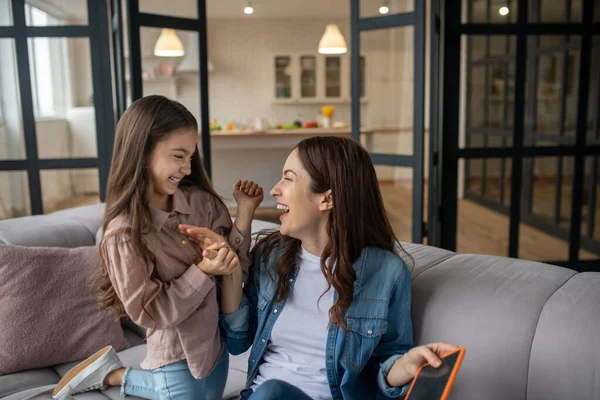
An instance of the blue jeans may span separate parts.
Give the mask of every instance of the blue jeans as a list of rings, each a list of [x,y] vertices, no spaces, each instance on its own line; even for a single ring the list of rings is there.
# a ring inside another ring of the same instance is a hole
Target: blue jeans
[[[242,400],[312,400],[310,397],[297,387],[281,380],[273,379],[263,383],[254,391],[251,389],[245,389],[240,394]]]
[[[229,362],[228,350],[224,347],[223,352],[215,368],[208,377],[201,379],[193,378],[185,360],[164,366],[151,371],[146,371],[127,368],[123,378],[121,389],[121,396],[135,396],[152,400],[217,400],[222,398],[227,378]]]

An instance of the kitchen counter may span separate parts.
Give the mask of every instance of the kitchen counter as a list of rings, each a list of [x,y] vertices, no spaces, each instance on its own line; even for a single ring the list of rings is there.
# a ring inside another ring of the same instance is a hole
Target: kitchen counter
[[[253,180],[263,187],[265,194],[265,199],[260,207],[271,208],[276,206],[275,199],[269,196],[268,192],[281,178],[282,169],[289,154],[298,142],[308,137],[317,136],[338,136],[351,137],[351,128],[345,128],[304,128],[285,130],[276,129],[249,131],[211,131],[212,169],[213,182],[218,192],[224,199],[229,206],[233,206],[232,187],[236,180],[241,179]],[[380,133],[389,133],[371,129],[362,129],[361,135],[367,150],[374,151],[372,138]]]
[[[234,138],[238,139],[263,137],[284,136],[335,136],[351,136],[351,130],[348,126],[347,128],[309,128],[287,129],[272,129],[248,131],[211,131],[211,137],[216,138]],[[367,134],[374,133],[374,130],[361,130],[361,134]]]

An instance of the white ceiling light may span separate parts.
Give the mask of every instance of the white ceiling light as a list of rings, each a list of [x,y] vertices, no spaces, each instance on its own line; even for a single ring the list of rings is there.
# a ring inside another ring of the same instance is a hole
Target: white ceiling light
[[[183,46],[181,41],[174,29],[163,28],[154,48],[154,55],[160,57],[179,57],[185,54]]]
[[[345,40],[338,26],[334,24],[328,24],[325,31],[320,40],[318,48],[318,52],[321,54],[343,54],[347,52],[347,45]]]
[[[244,13],[248,15],[252,14],[254,10],[249,0],[248,0],[247,5],[244,9]]]
[[[383,0],[381,5],[379,9],[380,14],[387,14],[389,12],[389,8],[386,0]]]
[[[177,72],[195,72],[199,71],[199,49],[198,34],[194,32],[190,32],[188,35],[188,39],[186,44],[185,51],[186,54],[184,58],[177,68]],[[208,71],[211,72],[215,70],[210,59],[208,59]]]
[[[509,8],[505,6],[504,6],[499,9],[499,13],[501,16],[505,16],[509,14]]]

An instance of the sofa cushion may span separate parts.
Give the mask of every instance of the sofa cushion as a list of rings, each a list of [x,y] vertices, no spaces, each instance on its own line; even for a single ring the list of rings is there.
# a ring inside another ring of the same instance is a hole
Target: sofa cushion
[[[0,376],[0,400],[10,395],[34,388],[55,384],[59,381],[60,377],[53,368],[43,368],[23,371],[8,375]]]
[[[1,245],[0,250],[0,332],[0,375],[82,359],[92,354],[100,348],[110,344],[120,351],[128,346],[120,323],[98,309],[95,296],[89,289],[87,280],[91,272],[97,268],[99,259],[97,248],[90,246],[71,249],[11,246]]]

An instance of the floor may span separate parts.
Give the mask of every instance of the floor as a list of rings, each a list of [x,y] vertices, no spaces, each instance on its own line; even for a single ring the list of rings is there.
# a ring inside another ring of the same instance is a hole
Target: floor
[[[457,253],[471,253],[508,256],[509,219],[504,215],[466,199],[460,199],[458,203]],[[396,236],[403,241],[411,241],[412,217],[412,187],[405,183],[384,182],[380,186],[388,215]],[[519,258],[537,261],[559,261],[568,259],[568,243],[522,223],[520,230]],[[553,186],[545,182],[536,182],[534,193],[534,213],[551,216],[553,212],[555,199]],[[67,199],[57,205],[56,210],[77,206],[98,203],[98,197],[93,195]],[[272,209],[258,209],[255,216],[258,219],[279,223],[280,210]],[[565,216],[570,209],[570,185],[565,185],[561,207]],[[580,259],[593,259],[600,258],[600,254],[595,254],[581,249]],[[600,200],[595,224],[596,238],[600,240]],[[489,190],[490,196],[500,195],[498,187],[492,183]],[[561,224],[568,227],[569,220],[562,217]],[[587,213],[587,205],[583,210],[584,218]],[[427,210],[427,196],[423,210]]]

